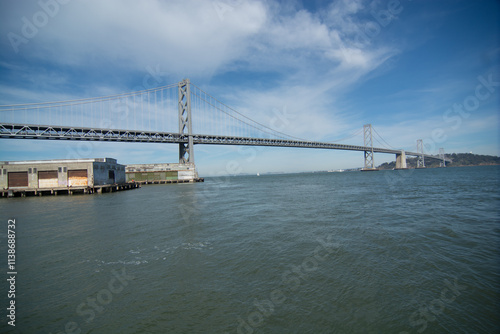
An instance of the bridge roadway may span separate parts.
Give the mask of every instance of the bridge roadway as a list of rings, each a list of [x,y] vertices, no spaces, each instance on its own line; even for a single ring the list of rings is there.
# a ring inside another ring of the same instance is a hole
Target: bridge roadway
[[[129,142],[158,143],[188,143],[188,135],[178,133],[125,130],[90,128],[36,125],[9,123],[0,123],[0,138],[21,139],[71,140],[98,141]],[[230,136],[208,135],[193,135],[193,144],[262,146],[281,147],[312,148],[358,151],[371,151],[372,147],[323,142],[292,140],[287,139],[255,138]],[[373,147],[373,152],[380,153],[401,154],[401,150],[390,149]],[[419,153],[405,151],[406,156],[419,156]],[[440,157],[424,154],[425,158],[438,159]]]

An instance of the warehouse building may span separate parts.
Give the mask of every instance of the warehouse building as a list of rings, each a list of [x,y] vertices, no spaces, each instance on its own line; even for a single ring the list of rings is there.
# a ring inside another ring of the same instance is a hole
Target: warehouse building
[[[190,163],[183,164],[175,163],[157,163],[155,164],[132,164],[126,166],[126,178],[127,182],[147,183],[174,183],[197,182],[202,182],[203,178],[199,178],[194,164]]]
[[[70,188],[92,188],[97,186],[122,184],[126,183],[125,172],[125,166],[117,163],[116,159],[108,158],[100,158],[96,159],[47,160],[29,161],[18,161],[0,162],[0,189],[7,190],[13,190],[31,189],[40,190]]]

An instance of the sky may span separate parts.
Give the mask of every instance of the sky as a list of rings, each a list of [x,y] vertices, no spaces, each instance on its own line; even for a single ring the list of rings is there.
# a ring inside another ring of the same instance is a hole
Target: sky
[[[372,124],[380,139],[373,144],[415,152],[417,139],[423,139],[425,153],[437,154],[442,147],[449,153],[473,152],[477,154],[500,155],[499,119],[500,101],[500,2],[492,0],[473,1],[463,0],[340,0],[336,1],[156,0],[143,1],[121,0],[64,0],[14,1],[0,0],[0,105],[57,101],[110,95],[173,84],[187,78],[198,87],[254,120],[290,135],[311,140],[359,145],[364,143],[361,131],[364,124]],[[363,153],[332,150],[196,145],[194,149],[195,162],[201,176],[247,173],[292,172],[355,168],[363,166]],[[167,144],[112,143],[5,139],[0,141],[0,161],[21,160],[113,157],[120,163],[178,162],[178,145]],[[375,154],[375,165],[396,159],[390,154]]]

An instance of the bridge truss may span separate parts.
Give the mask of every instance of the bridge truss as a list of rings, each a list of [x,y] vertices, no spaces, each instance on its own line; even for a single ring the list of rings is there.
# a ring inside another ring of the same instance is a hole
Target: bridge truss
[[[176,84],[140,91],[102,97],[65,101],[0,106],[0,139],[33,139],[126,142],[157,143],[170,143],[179,145],[179,163],[194,163],[194,144],[217,145],[237,145],[308,148],[361,151],[365,153],[365,168],[374,169],[373,153],[385,153],[401,155],[403,150],[373,146],[372,125],[364,125],[364,146],[303,140],[278,131],[253,120],[221,102],[191,83],[188,79]],[[426,155],[418,149],[418,152],[405,152],[405,155],[440,159],[436,156]],[[443,154],[441,160],[445,159]]]
[[[35,125],[0,123],[0,138],[9,139],[30,139],[63,140],[96,141],[152,143],[189,144],[189,134],[176,133],[172,132],[140,131],[108,129],[67,127],[59,127]],[[259,138],[194,134],[192,137],[193,144],[217,145],[234,145],[257,146],[283,147],[327,149],[357,151],[396,154],[400,154],[401,150],[333,143],[270,138]],[[410,156],[420,156],[422,153],[414,152],[404,152]],[[430,155],[425,155],[426,157],[436,159],[441,159],[443,158]]]

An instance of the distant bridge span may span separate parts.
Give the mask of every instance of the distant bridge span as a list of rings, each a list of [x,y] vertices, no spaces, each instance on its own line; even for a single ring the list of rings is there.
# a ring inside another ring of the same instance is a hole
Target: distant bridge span
[[[0,138],[17,139],[73,140],[84,141],[138,142],[141,143],[161,143],[184,144],[188,143],[189,139],[189,135],[169,132],[121,130],[113,129],[85,128],[48,126],[28,124],[14,124],[0,123]],[[200,135],[194,134],[192,136],[194,144],[216,145],[233,145],[256,146],[281,147],[306,148],[358,151],[367,151],[372,150],[372,147],[343,144],[312,141],[305,141],[269,138],[258,138],[229,136],[207,135]],[[401,150],[373,147],[373,153],[401,154]],[[422,154],[415,152],[410,152],[404,151],[407,156],[421,156]],[[424,154],[424,158],[437,159],[442,159],[432,155]]]
[[[441,160],[443,167],[448,160],[444,156],[444,151],[439,157],[423,153],[423,143],[418,141],[417,152],[411,152],[390,148],[374,147],[372,128],[370,124],[363,126],[364,146],[303,140],[275,130],[249,118],[224,104],[192,84],[187,79],[179,83],[141,91],[103,97],[66,101],[0,106],[0,139],[33,139],[126,142],[159,143],[179,144],[179,163],[194,163],[194,145],[234,145],[309,148],[357,151],[363,151],[365,160],[364,170],[374,170],[373,153],[381,153],[396,154],[396,168],[406,168],[406,156],[417,156],[422,167],[424,158]]]

